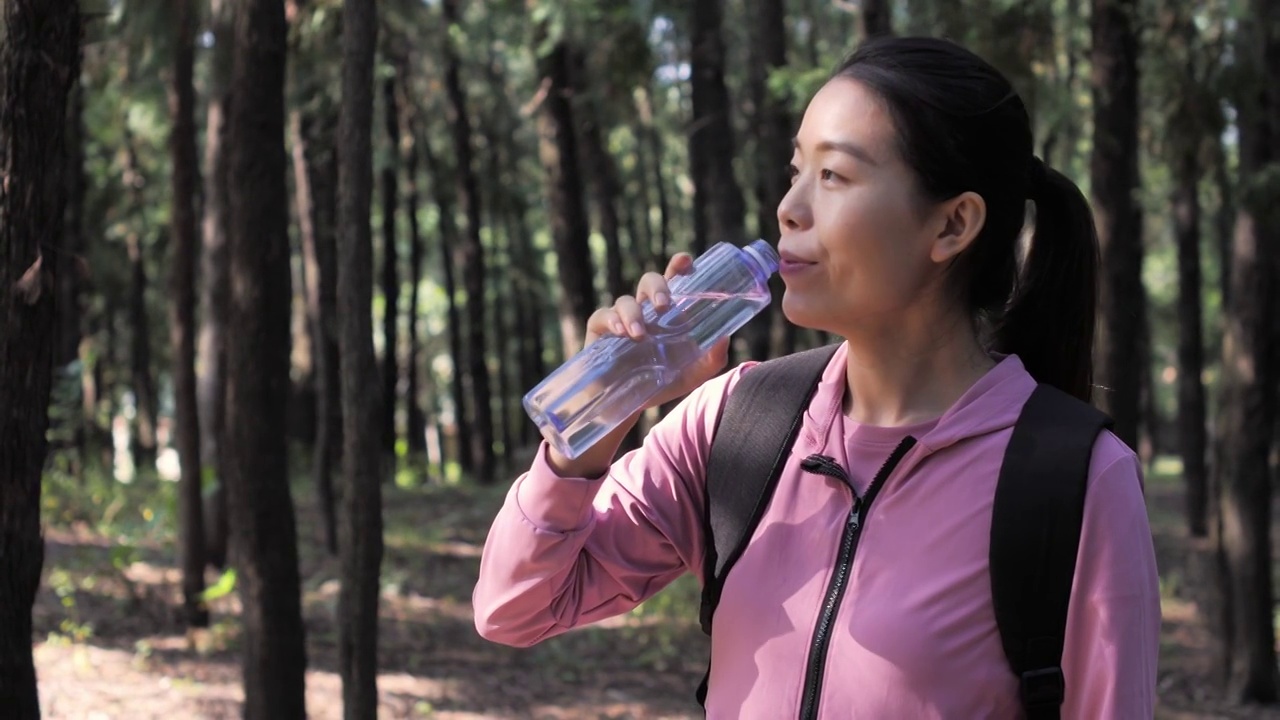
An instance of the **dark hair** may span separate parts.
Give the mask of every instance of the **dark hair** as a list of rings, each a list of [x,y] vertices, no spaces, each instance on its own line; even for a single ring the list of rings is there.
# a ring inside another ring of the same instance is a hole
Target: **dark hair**
[[[1090,400],[1098,265],[1098,241],[1090,207],[1074,182],[1034,158],[1030,122],[1025,106],[1008,80],[988,62],[953,42],[929,38],[882,37],[863,43],[832,75],[860,82],[883,100],[895,125],[900,153],[918,177],[920,191],[930,201],[941,201],[970,190],[984,198],[987,210],[984,228],[951,268],[953,284],[974,315],[990,327],[992,350],[1018,355],[1032,376],[1084,400]],[[1027,199],[1035,203],[1034,231],[1024,261],[1019,263],[1019,239],[1026,219]]]

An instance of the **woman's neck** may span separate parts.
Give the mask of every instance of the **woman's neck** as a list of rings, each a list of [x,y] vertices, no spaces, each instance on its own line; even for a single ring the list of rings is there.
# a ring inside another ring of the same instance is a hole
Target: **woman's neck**
[[[980,378],[996,364],[976,338],[972,322],[963,318],[920,320],[906,319],[891,326],[861,327],[842,333],[848,343],[847,382],[843,408],[846,415],[862,424],[891,427],[919,423],[941,416]]]

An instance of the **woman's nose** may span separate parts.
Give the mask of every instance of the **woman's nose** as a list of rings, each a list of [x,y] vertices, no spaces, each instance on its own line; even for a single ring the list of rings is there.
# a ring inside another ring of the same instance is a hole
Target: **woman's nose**
[[[803,230],[812,224],[812,213],[804,193],[802,183],[798,181],[793,184],[780,202],[777,211],[777,217],[781,231],[787,231]]]

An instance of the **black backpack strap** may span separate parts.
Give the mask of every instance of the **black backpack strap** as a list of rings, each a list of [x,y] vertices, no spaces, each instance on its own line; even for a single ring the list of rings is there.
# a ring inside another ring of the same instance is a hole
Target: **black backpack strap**
[[[707,464],[704,534],[703,584],[700,613],[701,628],[709,635],[725,578],[741,554],[765,511],[801,426],[802,419],[824,371],[839,346],[831,345],[767,361],[745,372],[729,396],[716,424]],[[705,676],[698,690],[698,702],[704,702],[708,683]]]
[[[1031,394],[1018,419],[1002,464],[994,500],[989,561],[995,615],[1006,655],[1020,682],[1020,696],[1028,720],[1057,720],[1065,695],[1066,681],[1061,666],[1067,616],[1083,518],[1085,493],[1093,446],[1099,432],[1112,423],[1104,413],[1054,387],[1042,384]]]

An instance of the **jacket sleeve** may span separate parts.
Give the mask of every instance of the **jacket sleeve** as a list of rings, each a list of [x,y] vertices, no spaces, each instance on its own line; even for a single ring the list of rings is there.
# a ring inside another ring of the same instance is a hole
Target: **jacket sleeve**
[[[1142,471],[1137,456],[1111,433],[1102,433],[1093,453],[1080,545],[1067,623],[1063,664],[1066,686],[1063,717],[1070,719],[1150,718],[1154,717],[1161,613],[1158,576],[1153,541],[1142,489]]]
[[[528,646],[568,630],[629,611],[687,571],[701,574],[705,463],[720,407],[745,365],[708,382],[688,396],[650,431],[642,446],[617,460],[602,478],[559,478],[547,463],[545,442],[530,469],[515,481],[491,527],[482,555],[479,577],[472,596],[476,630],[488,640],[515,646]]]

